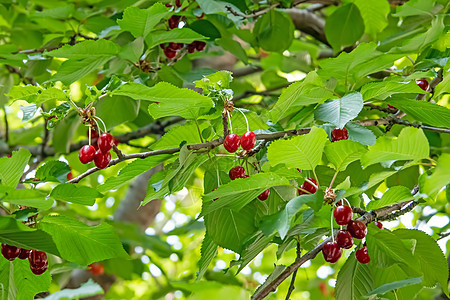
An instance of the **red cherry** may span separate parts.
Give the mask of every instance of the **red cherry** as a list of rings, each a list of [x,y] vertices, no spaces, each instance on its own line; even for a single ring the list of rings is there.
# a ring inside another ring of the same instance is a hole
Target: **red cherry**
[[[245,173],[245,169],[241,166],[236,166],[232,168],[231,168],[229,172],[229,175],[230,179],[234,180],[238,178],[244,178]]]
[[[240,145],[240,138],[238,135],[234,134],[228,134],[225,138],[224,143],[223,143],[225,148],[228,152],[233,153],[237,151]]]
[[[40,275],[44,273],[45,273],[46,269],[47,271],[48,265],[48,261],[44,266],[40,267],[34,267],[30,265],[30,268],[32,272],[36,275]]]
[[[94,146],[90,145],[84,145],[79,151],[79,160],[84,164],[86,164],[92,161],[94,157],[95,153],[95,149]]]
[[[196,41],[196,50],[199,51],[203,51],[206,45],[206,42],[200,41]]]
[[[370,258],[368,254],[368,251],[366,246],[363,246],[363,247],[357,250],[355,254],[357,261],[363,264],[366,264],[370,262]]]
[[[170,42],[168,46],[169,49],[170,47],[170,49],[175,51],[180,49],[183,48],[184,44],[182,43],[180,43]]]
[[[21,259],[28,259],[29,257],[29,253],[30,255],[31,250],[22,249],[21,248],[20,253],[18,257]]]
[[[165,49],[165,44],[159,44],[159,45],[161,49]]]
[[[203,13],[198,17],[196,18],[198,19],[203,19],[205,15],[205,13]]]
[[[352,220],[348,223],[347,228],[347,229],[351,234],[354,238],[361,239],[365,237],[367,233],[367,228],[365,224],[360,221],[356,220]]]
[[[338,245],[337,243],[333,242],[328,242],[323,246],[322,251],[325,261],[332,263],[334,263],[340,258],[342,254],[342,250]]]
[[[20,255],[21,250],[22,249],[17,247],[5,244],[1,244],[1,252],[2,254],[7,260],[12,261]]]
[[[45,267],[45,269],[47,269],[48,263],[47,258],[47,254],[44,252],[36,250],[31,250],[29,256],[28,255],[28,259],[30,262],[30,267],[33,268],[41,268]]]
[[[351,221],[353,213],[352,212],[352,208],[346,205],[339,205],[341,206],[337,206],[334,210],[334,216],[335,220],[338,225],[345,225],[349,223]]]
[[[99,169],[103,169],[107,167],[111,159],[111,155],[109,151],[105,153],[104,153],[99,150],[95,153],[94,160],[95,166],[99,168]]]
[[[93,263],[88,266],[90,267],[88,271],[94,275],[100,275],[104,274],[104,269],[103,265],[102,265],[98,263]]]
[[[317,191],[317,181],[315,179],[311,178],[306,178],[310,181],[305,181],[301,187],[305,190],[313,194]],[[314,185],[309,182],[312,182],[316,185]]]
[[[245,133],[244,133],[241,138],[241,147],[245,150],[250,150],[255,146],[256,142],[256,136],[253,132],[249,131]]]
[[[188,49],[188,53],[194,53],[196,49],[196,44],[194,43],[190,43],[192,44],[188,44],[187,49]]]
[[[113,142],[115,146],[118,146],[120,143],[119,139],[115,137],[113,137]]]
[[[416,83],[422,90],[427,91],[429,86],[429,84],[427,80],[422,79],[420,80],[416,80]]]
[[[374,223],[379,229],[383,229],[383,224],[381,222],[375,221]]]
[[[108,133],[104,133],[98,138],[98,142],[97,143],[100,151],[104,153],[108,152],[112,147],[113,139],[112,135]]]
[[[165,6],[170,8],[171,7],[173,6],[169,3],[166,3]]]
[[[66,177],[67,178],[67,182],[68,181],[73,179],[73,175],[72,172],[69,172]]]
[[[348,134],[348,130],[345,128],[342,129],[336,128],[331,131],[331,139],[332,141],[347,140],[349,136]]]
[[[99,137],[99,135],[98,131],[91,129],[91,139],[95,139]],[[89,136],[89,130],[88,128],[86,135],[88,138]]]
[[[336,236],[336,242],[340,248],[348,249],[352,247],[353,245],[353,238],[350,232],[346,230],[339,230]]]
[[[163,52],[164,52],[165,56],[170,59],[173,59],[176,55],[177,54],[175,50],[173,50],[170,48],[165,48]]]
[[[388,104],[387,106],[392,109],[398,110],[397,109],[397,108]]]
[[[259,195],[258,198],[259,200],[264,201],[268,199],[270,193],[270,189],[268,189],[266,190]]]
[[[182,6],[181,1],[182,0],[176,0],[175,3],[175,4],[177,7],[181,7]]]
[[[168,23],[170,29],[173,29],[178,27],[179,23],[181,17],[177,15],[174,15],[169,18]]]

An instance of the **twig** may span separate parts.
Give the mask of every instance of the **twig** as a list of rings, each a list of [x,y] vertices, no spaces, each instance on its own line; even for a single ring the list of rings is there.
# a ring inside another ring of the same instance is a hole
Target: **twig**
[[[289,300],[290,296],[295,288],[295,282],[296,276],[298,269],[297,269],[293,272],[291,282],[285,300]],[[297,260],[301,258],[301,253],[300,244],[298,241],[297,243],[296,251],[297,255]]]
[[[441,133],[450,133],[450,129],[446,128],[441,128],[423,125],[415,123],[413,123],[394,117],[384,117],[386,118],[374,119],[369,119],[358,121],[359,124],[363,126],[376,126],[394,124],[399,124],[407,126],[415,127],[416,128],[420,128]]]
[[[387,113],[391,113],[392,114],[398,111],[398,109],[396,109],[388,107],[383,107],[376,105],[372,105],[374,104],[366,103],[368,104],[364,104],[364,106],[369,107],[371,109],[382,111]]]
[[[439,237],[440,236],[437,240],[440,240],[449,236],[450,236],[450,232],[445,232],[447,233],[438,233]]]

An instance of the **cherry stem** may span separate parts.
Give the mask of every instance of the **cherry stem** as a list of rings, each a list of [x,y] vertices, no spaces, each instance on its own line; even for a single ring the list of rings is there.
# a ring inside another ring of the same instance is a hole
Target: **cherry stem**
[[[233,133],[232,125],[230,115],[228,109],[227,111],[228,120],[229,122],[230,132]]]
[[[96,116],[94,116],[94,120],[96,123],[98,128],[100,129],[99,125],[98,127],[98,122],[95,120],[98,120],[102,123],[105,134],[107,131],[106,126],[102,119]]]
[[[336,171],[333,177],[329,186],[330,190],[331,189],[338,174],[338,171]]]
[[[312,194],[310,192],[302,188],[298,187],[297,186],[298,189],[305,193],[310,194]]]
[[[91,145],[91,132],[92,126],[89,125],[89,130],[88,137],[89,145]]]
[[[334,237],[334,230],[333,226],[334,228],[333,224],[334,226],[333,221],[333,211],[330,216],[332,217],[330,217],[331,223],[331,232],[332,242],[335,242]]]
[[[81,110],[71,98],[69,96],[68,100],[69,98],[69,102],[78,112],[79,113],[81,114],[82,112]]]
[[[244,116],[246,123],[247,132],[251,131],[249,129],[249,125],[248,120],[246,116],[242,110],[238,108],[234,108],[237,110]]]

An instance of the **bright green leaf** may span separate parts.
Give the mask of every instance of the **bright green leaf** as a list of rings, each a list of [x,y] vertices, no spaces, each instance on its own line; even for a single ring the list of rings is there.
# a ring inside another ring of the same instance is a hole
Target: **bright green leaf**
[[[337,127],[342,129],[347,123],[357,117],[363,107],[363,100],[362,95],[358,92],[348,94],[341,98],[335,99],[331,99],[322,104],[315,110],[314,115],[316,120],[320,120],[334,124]]]
[[[90,187],[86,186],[77,186],[71,183],[67,183],[65,184],[61,184],[55,187],[51,193],[50,197],[56,200],[65,202],[69,202],[84,205],[90,206],[94,205],[96,198],[101,198],[104,196],[98,192],[94,189]]]

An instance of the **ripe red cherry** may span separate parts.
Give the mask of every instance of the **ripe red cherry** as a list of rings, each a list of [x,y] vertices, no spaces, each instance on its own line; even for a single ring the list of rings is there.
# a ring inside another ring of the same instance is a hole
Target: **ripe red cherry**
[[[381,222],[375,221],[374,223],[379,229],[383,229],[383,224]]]
[[[29,253],[30,255],[31,250],[22,249],[21,248],[20,253],[18,257],[21,259],[28,259],[29,257]]]
[[[245,133],[244,133],[241,138],[241,147],[245,150],[250,150],[255,146],[256,142],[256,136],[253,132],[249,131]]]
[[[239,136],[235,134],[228,134],[225,138],[224,143],[223,143],[225,148],[228,152],[233,153],[237,151],[240,145],[240,143],[241,141]]]
[[[1,244],[1,252],[2,254],[7,260],[12,261],[20,255],[21,248],[5,244]]]
[[[112,147],[113,139],[112,135],[108,133],[104,133],[98,138],[98,142],[97,143],[100,151],[104,153],[108,152]]]
[[[258,198],[259,200],[264,201],[268,198],[270,193],[270,189],[268,189],[266,190],[259,195]]]
[[[203,51],[206,45],[206,42],[200,41],[196,41],[196,42],[195,46],[197,51]]]
[[[176,0],[175,3],[175,4],[177,7],[181,7],[182,6],[181,1],[182,0]]]
[[[238,178],[244,178],[245,173],[245,169],[241,166],[236,166],[232,168],[231,168],[229,172],[229,175],[230,179],[234,180]]]
[[[331,131],[331,139],[332,141],[347,140],[349,136],[346,128],[341,129],[337,128],[336,128]]]
[[[348,249],[352,247],[353,245],[353,238],[350,232],[346,230],[339,230],[336,236],[336,242],[340,248]]]
[[[326,242],[322,249],[323,256],[326,262],[334,263],[341,257],[342,253],[342,250],[338,245],[337,243],[333,242]]]
[[[427,91],[427,90],[429,86],[429,84],[427,80],[422,79],[420,80],[416,80],[416,83],[422,90]]]
[[[99,135],[98,131],[97,131],[93,129],[91,129],[91,139],[95,139],[99,137]],[[87,131],[87,137],[89,137],[89,128]]]
[[[170,48],[165,48],[164,51],[165,56],[170,59],[173,59],[176,55],[177,54],[175,50],[173,50]]]
[[[88,266],[90,267],[88,271],[94,275],[100,275],[104,274],[104,269],[103,265],[102,265],[98,263],[93,263]]]
[[[168,46],[168,48],[169,48],[175,51],[180,49],[183,48],[184,44],[182,43],[170,42]]]
[[[194,42],[190,44],[188,44],[187,49],[188,49],[188,53],[194,53],[196,50],[196,45]]]
[[[41,251],[35,250],[31,250],[29,256],[30,267],[32,272],[37,275],[43,274],[47,269],[48,268],[48,264],[47,257],[46,253]]]
[[[73,179],[73,175],[72,172],[69,172],[66,177],[67,178],[67,182],[68,181]]]
[[[303,189],[313,194],[317,191],[317,181],[315,179],[311,178],[306,178],[310,181],[305,181],[302,186]],[[310,182],[314,183],[314,185],[310,183]]]
[[[355,254],[358,261],[359,262],[363,264],[366,264],[370,262],[370,258],[368,254],[367,246],[363,246],[363,247],[357,250]]]
[[[111,155],[110,152],[108,152],[104,153],[99,150],[95,153],[94,160],[95,166],[99,168],[99,169],[103,169],[107,167],[111,159]]]
[[[179,23],[181,17],[177,15],[173,15],[173,16],[169,18],[168,23],[170,29],[173,29],[178,27]]]
[[[86,164],[92,161],[94,157],[95,153],[95,148],[91,145],[84,145],[79,151],[79,160],[84,164]]]
[[[392,109],[398,110],[397,109],[397,108],[388,104],[387,106]]]
[[[352,220],[348,223],[347,228],[347,229],[351,234],[354,238],[361,239],[365,237],[367,233],[367,228],[365,224],[360,221],[356,220]]]
[[[346,205],[339,205],[341,206],[337,206],[334,210],[334,217],[337,224],[341,225],[345,225],[349,223],[351,221],[352,217],[352,208]]]
[[[118,146],[120,143],[119,139],[115,137],[113,137],[113,144],[116,146]]]

